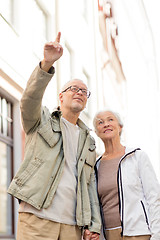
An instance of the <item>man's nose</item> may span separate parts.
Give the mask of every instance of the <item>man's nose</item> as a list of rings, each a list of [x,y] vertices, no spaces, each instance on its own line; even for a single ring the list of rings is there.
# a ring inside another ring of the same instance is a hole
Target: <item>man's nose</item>
[[[77,93],[83,95],[82,89],[78,89]]]

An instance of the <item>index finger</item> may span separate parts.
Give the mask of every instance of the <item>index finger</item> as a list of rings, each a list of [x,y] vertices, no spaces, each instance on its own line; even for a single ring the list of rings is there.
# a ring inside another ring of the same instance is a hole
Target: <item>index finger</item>
[[[61,36],[61,32],[58,32],[56,39],[56,43],[57,41],[59,44]]]

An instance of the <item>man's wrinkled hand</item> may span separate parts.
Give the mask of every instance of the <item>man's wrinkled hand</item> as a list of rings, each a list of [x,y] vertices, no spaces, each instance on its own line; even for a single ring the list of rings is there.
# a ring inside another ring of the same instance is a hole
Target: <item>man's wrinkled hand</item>
[[[84,240],[99,240],[99,234],[98,233],[90,232],[87,228],[84,232],[83,237]]]
[[[45,44],[44,49],[44,58],[41,63],[41,67],[43,70],[48,72],[48,71],[50,68],[54,63],[56,61],[61,57],[63,53],[63,49],[61,45],[60,44],[61,33],[59,31],[56,38],[57,39],[53,42],[49,42]]]
[[[91,236],[92,234],[87,228],[84,232],[83,237],[84,240],[91,240]]]

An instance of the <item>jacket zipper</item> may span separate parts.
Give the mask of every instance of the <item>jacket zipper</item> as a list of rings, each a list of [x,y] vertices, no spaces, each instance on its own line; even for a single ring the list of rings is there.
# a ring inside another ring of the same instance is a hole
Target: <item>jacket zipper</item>
[[[119,211],[121,218],[121,228],[122,226],[121,236],[123,236],[124,226],[124,204],[123,189],[122,179],[121,166],[121,162],[129,155],[133,153],[137,150],[140,150],[140,148],[137,148],[132,151],[123,156],[120,161],[119,164],[117,175],[117,183],[118,189],[119,205]],[[120,180],[120,186],[119,183],[119,178]]]
[[[123,222],[124,215],[123,213],[124,209],[124,205],[123,192],[122,180],[121,167],[120,165],[121,161],[119,164],[117,175],[117,183],[118,189],[119,205],[119,211],[121,218],[121,228],[122,226],[121,236],[123,236],[123,228],[124,228],[123,224],[124,220]],[[119,178],[120,180],[120,187],[119,184]],[[121,190],[121,195],[120,193]],[[122,212],[122,214],[120,213]],[[121,210],[122,208],[122,211]]]
[[[120,161],[118,168],[117,175],[117,183],[118,189],[119,205],[119,212],[121,216],[121,225],[122,229],[121,236],[123,236],[124,222],[124,201],[123,192],[122,179],[121,166],[121,162],[129,155],[133,153],[137,150],[142,150],[139,148],[137,148],[123,156]],[[103,156],[99,157],[95,165],[94,170],[95,168],[95,172],[97,183],[98,186],[98,173],[97,164],[100,160],[102,157]],[[100,202],[100,198],[99,201],[101,212],[103,228],[104,237],[105,236],[104,221],[104,219],[102,209],[101,203]],[[120,195],[122,196],[122,200],[121,201]],[[120,180],[120,187],[119,184],[119,178]],[[121,208],[122,210],[122,216],[121,213]],[[99,196],[98,197],[99,199]]]
[[[99,195],[98,193],[98,197],[100,208],[100,212],[102,220],[102,224],[103,234],[106,240],[105,227],[104,228],[105,225],[104,220],[104,216],[102,208],[102,204],[101,204]],[[97,186],[97,193],[98,191],[98,172],[97,163],[101,160],[102,156],[101,157],[100,156],[96,162],[95,166],[94,166],[96,178]]]
[[[143,201],[141,199],[141,203],[144,213],[147,225],[148,225],[148,229],[149,228],[149,224],[147,215]]]

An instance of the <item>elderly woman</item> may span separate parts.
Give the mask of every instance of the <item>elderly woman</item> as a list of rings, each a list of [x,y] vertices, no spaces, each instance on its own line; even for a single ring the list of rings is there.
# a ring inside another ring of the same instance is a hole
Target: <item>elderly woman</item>
[[[160,187],[149,159],[147,155],[143,151],[138,148],[136,149],[132,149],[122,145],[120,141],[120,136],[122,131],[123,125],[118,115],[111,111],[102,111],[95,115],[94,122],[95,132],[99,138],[103,141],[105,148],[103,155],[98,159],[95,167],[97,179],[97,186],[102,215],[103,227],[105,239],[110,240],[122,240],[120,239],[129,240],[160,240]]]

